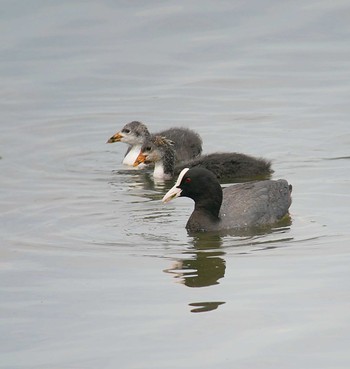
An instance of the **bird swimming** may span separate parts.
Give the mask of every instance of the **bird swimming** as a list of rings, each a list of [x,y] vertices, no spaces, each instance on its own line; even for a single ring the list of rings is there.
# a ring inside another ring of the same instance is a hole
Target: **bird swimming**
[[[154,135],[147,139],[141,147],[140,153],[135,161],[134,166],[138,166],[142,163],[154,163],[154,178],[168,180],[179,174],[185,167],[193,168],[194,167],[203,167],[213,172],[220,182],[228,182],[240,180],[264,179],[269,178],[273,171],[271,168],[271,162],[262,158],[257,158],[247,155],[239,153],[214,153],[200,156],[191,160],[177,163],[175,158],[176,150],[173,144],[169,139],[158,135]]]
[[[144,123],[137,121],[133,121],[128,123],[119,131],[109,138],[108,143],[119,142],[123,142],[129,145],[123,160],[123,164],[132,166],[140,152],[142,146],[145,141],[153,136]],[[186,128],[179,128],[175,127],[163,131],[157,134],[165,137],[172,141],[176,154],[175,158],[177,162],[193,159],[200,155],[202,151],[202,140],[198,133]]]
[[[194,200],[195,206],[193,211],[187,222],[186,227],[188,231],[197,232],[202,231],[215,231],[245,229],[269,226],[275,224],[286,216],[292,200],[291,197],[292,187],[285,179],[273,180],[267,180],[236,184],[222,189],[217,179],[213,173],[206,168],[186,168],[182,170],[175,184],[164,196],[162,201],[166,203],[177,197],[188,197]]]

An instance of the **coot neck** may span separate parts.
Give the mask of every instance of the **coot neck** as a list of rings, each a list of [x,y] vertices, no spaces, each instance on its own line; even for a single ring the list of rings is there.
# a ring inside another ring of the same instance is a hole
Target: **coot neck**
[[[218,215],[220,207],[210,204],[210,207],[205,204],[201,203],[196,203],[195,208],[190,217],[187,223],[186,228],[191,231],[213,231],[217,229],[220,222],[220,219]]]
[[[222,193],[220,194],[216,194],[209,197],[202,198],[195,201],[195,207],[194,211],[202,212],[202,213],[211,218],[214,220],[219,220],[219,214],[222,202]]]
[[[162,159],[163,165],[164,174],[170,177],[173,177],[174,173],[175,161],[175,152],[171,145],[169,144],[170,145],[166,145]]]

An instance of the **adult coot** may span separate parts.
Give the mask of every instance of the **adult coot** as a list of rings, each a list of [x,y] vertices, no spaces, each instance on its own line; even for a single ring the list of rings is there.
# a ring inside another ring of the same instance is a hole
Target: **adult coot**
[[[166,193],[162,200],[164,203],[180,196],[188,197],[194,200],[195,204],[195,208],[188,221],[186,227],[190,231],[216,231],[234,229],[244,229],[274,225],[276,223],[288,214],[288,210],[291,204],[291,194],[292,188],[286,180],[266,180],[239,184],[227,187],[222,190],[221,186],[213,173],[204,168],[184,168],[180,174],[175,185]]]
[[[272,172],[270,161],[261,158],[257,158],[239,153],[214,153],[201,156],[191,160],[175,164],[176,149],[172,142],[164,137],[154,135],[146,140],[142,146],[141,151],[136,160],[134,166],[140,165],[142,163],[155,163],[153,177],[160,179],[171,179],[174,175],[178,175],[185,167],[193,168],[194,167],[203,167],[213,172],[220,182],[229,182],[246,179],[264,179],[269,178]]]
[[[145,124],[138,121],[133,121],[128,123],[118,132],[111,137],[106,143],[123,142],[129,145],[122,163],[128,165],[133,165],[140,152],[142,146],[145,141],[153,136],[149,131]],[[157,134],[165,137],[172,141],[173,143],[176,155],[175,156],[177,162],[179,162],[192,159],[200,155],[202,151],[202,141],[199,135],[192,130],[185,128],[170,128]]]

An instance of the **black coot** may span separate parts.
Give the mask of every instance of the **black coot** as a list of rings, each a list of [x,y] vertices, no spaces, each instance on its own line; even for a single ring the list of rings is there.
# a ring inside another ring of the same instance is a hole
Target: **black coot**
[[[285,179],[275,180],[268,180],[245,183],[233,185],[222,189],[217,179],[213,173],[203,168],[184,168],[180,174],[175,185],[165,194],[162,201],[167,202],[177,197],[182,196],[188,197],[194,200],[195,204],[195,208],[188,221],[186,227],[190,231],[216,231],[234,229],[245,229],[259,227],[270,226],[276,223],[288,214],[288,210],[291,204],[291,194],[292,188]]]

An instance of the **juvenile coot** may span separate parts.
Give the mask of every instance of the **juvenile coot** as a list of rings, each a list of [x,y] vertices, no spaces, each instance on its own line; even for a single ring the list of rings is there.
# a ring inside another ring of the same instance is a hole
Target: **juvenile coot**
[[[176,155],[176,161],[179,162],[192,159],[200,155],[202,151],[202,141],[199,135],[192,130],[185,128],[170,128],[157,134],[167,138],[173,142]],[[129,146],[122,163],[128,165],[133,165],[137,157],[144,142],[152,136],[146,126],[146,125],[138,121],[132,121],[124,126],[122,130],[113,135],[106,143],[121,142],[127,143]]]
[[[220,182],[228,182],[240,179],[268,179],[272,172],[271,163],[264,159],[254,157],[239,153],[215,153],[201,156],[194,159],[176,164],[175,161],[175,149],[171,142],[166,138],[159,136],[152,136],[146,140],[141,149],[140,153],[135,161],[134,166],[144,163],[154,163],[155,165],[153,176],[156,178],[163,179],[171,179],[174,175],[178,175],[185,167],[193,168],[194,167],[203,167],[213,172]]]
[[[286,215],[291,204],[291,194],[292,188],[286,180],[266,180],[239,184],[227,187],[222,190],[221,186],[213,173],[203,168],[184,168],[180,174],[175,185],[166,193],[162,200],[164,203],[180,196],[188,197],[194,200],[195,204],[195,208],[188,221],[186,227],[190,231],[216,231],[234,229],[244,229],[267,226],[275,224]]]

